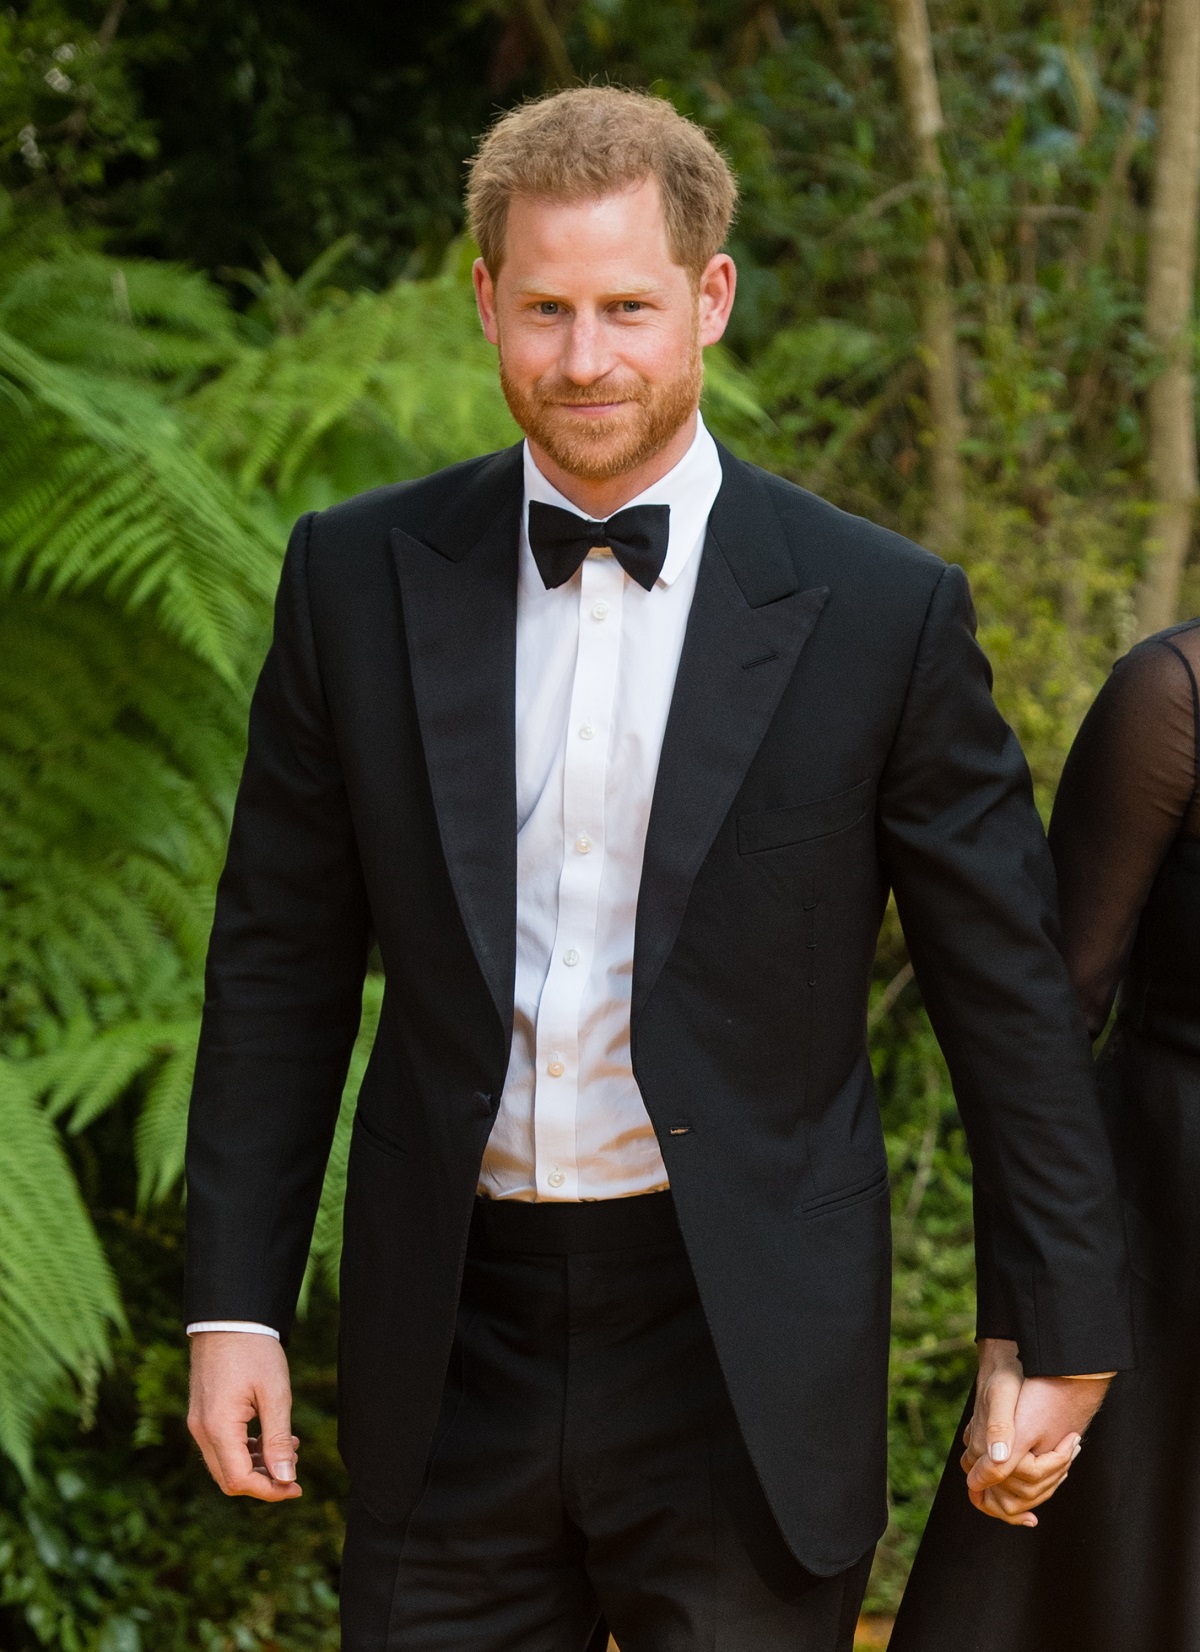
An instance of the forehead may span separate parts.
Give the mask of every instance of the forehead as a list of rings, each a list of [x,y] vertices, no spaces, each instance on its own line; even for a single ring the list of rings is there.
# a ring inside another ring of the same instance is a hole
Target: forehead
[[[586,280],[588,285],[620,285],[629,279],[670,280],[672,271],[684,273],[671,257],[661,196],[656,180],[648,179],[599,197],[570,200],[518,195],[510,202],[506,226],[504,276],[521,287],[534,286],[546,278]]]

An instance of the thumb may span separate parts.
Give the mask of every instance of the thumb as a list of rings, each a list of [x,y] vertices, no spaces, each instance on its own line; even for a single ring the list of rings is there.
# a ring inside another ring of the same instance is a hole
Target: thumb
[[[291,1429],[291,1400],[290,1387],[286,1382],[282,1384],[272,1384],[258,1393],[258,1412],[261,1434],[261,1449],[263,1464],[275,1481],[288,1482],[295,1480],[296,1466],[296,1442]]]
[[[1023,1380],[1017,1371],[998,1371],[988,1383],[982,1397],[982,1452],[968,1474],[968,1484],[972,1489],[981,1490],[1006,1478],[1014,1465],[1013,1453],[1016,1411]]]

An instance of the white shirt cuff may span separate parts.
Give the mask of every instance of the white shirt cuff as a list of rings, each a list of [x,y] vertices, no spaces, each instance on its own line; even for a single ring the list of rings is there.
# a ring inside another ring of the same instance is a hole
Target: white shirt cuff
[[[190,1323],[186,1328],[187,1335],[216,1331],[231,1331],[265,1335],[280,1341],[279,1332],[268,1326],[256,1322],[234,1321],[207,1321]]]

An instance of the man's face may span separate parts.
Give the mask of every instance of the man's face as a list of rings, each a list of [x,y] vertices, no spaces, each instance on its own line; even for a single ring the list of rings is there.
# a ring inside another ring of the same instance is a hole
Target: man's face
[[[518,196],[509,205],[504,263],[495,283],[480,260],[475,269],[476,288],[485,334],[499,346],[501,381],[512,414],[523,431],[569,475],[602,482],[634,470],[664,448],[698,406],[702,380],[701,348],[722,335],[733,298],[733,265],[724,254],[713,259],[698,282],[671,258],[658,184],[651,179],[608,196],[573,203]]]

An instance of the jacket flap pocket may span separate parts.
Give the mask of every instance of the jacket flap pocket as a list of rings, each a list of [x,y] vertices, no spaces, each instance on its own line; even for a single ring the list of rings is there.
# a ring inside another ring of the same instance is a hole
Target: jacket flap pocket
[[[743,855],[784,847],[843,830],[857,823],[865,813],[871,785],[870,780],[864,780],[855,786],[836,794],[797,805],[741,815],[738,820],[738,848]]]

